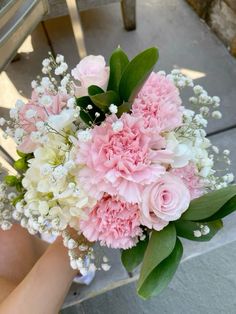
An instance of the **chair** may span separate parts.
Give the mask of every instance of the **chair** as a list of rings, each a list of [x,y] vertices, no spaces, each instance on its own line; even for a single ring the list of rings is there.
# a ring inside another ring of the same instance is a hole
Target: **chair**
[[[82,11],[101,6],[102,5],[108,4],[116,2],[120,2],[123,19],[124,26],[127,31],[134,30],[136,27],[136,0],[49,0],[50,12],[45,18],[46,19],[62,16],[69,14],[71,21],[78,52],[81,58],[85,57],[87,54],[85,46],[83,32],[80,19],[79,11]]]
[[[0,8],[0,56],[1,54],[0,63],[0,71],[2,71],[5,67],[14,57],[18,49],[26,38],[43,18],[48,11],[48,1],[44,0],[11,0],[7,1],[1,1]]]
[[[48,0],[6,0],[0,2],[0,72],[4,69],[7,65],[16,55],[17,51],[28,35],[32,33],[33,30],[48,12]],[[14,157],[7,150],[7,142],[5,141],[0,147],[0,160],[2,164],[10,170]],[[0,129],[0,137],[2,132]]]

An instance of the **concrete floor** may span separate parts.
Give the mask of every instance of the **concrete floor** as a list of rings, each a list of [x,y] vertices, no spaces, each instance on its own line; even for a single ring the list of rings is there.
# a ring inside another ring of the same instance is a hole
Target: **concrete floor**
[[[89,54],[103,54],[107,59],[112,50],[119,44],[131,56],[148,47],[155,45],[159,47],[161,57],[155,69],[164,69],[168,71],[175,67],[181,68],[183,72],[195,79],[199,84],[204,85],[211,95],[218,94],[222,100],[223,119],[218,122],[210,122],[208,130],[214,141],[222,147],[230,146],[236,157],[236,144],[234,139],[236,134],[236,60],[232,58],[221,42],[195,14],[184,0],[137,0],[137,30],[133,32],[127,32],[123,29],[121,16],[118,4],[109,5],[82,13],[81,15],[87,49]],[[190,314],[188,313],[227,314],[236,313],[235,295],[236,287],[236,270],[234,261],[236,260],[236,242],[232,243],[211,252],[190,260],[182,264],[171,286],[160,296],[146,303],[136,297],[134,284],[122,287],[87,301],[77,306],[64,310],[63,314],[85,313],[90,314],[122,314],[145,313]],[[25,99],[30,96],[30,83],[40,71],[40,61],[47,55],[47,51],[51,50],[63,54],[71,67],[75,65],[79,60],[76,50],[69,18],[63,17],[44,22],[44,27],[40,24],[20,49],[21,55],[20,61],[10,64],[6,70],[0,74],[0,116],[6,116],[9,109],[18,97]],[[236,174],[236,164],[232,163],[232,168]],[[14,146],[8,148],[13,152]],[[48,35],[49,41],[45,33],[45,29]]]

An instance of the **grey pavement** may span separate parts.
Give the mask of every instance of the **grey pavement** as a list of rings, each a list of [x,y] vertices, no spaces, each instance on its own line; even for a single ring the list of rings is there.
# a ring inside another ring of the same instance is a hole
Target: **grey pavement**
[[[102,54],[107,58],[118,44],[132,57],[141,50],[154,45],[159,47],[160,59],[155,70],[163,69],[168,72],[174,67],[180,68],[184,72],[190,74],[196,82],[205,87],[211,95],[218,95],[222,100],[223,119],[219,121],[210,121],[208,131],[215,143],[223,148],[230,148],[232,152],[232,169],[236,175],[236,139],[236,59],[233,59],[221,42],[211,31],[205,23],[201,21],[184,0],[137,0],[137,30],[132,32],[126,32],[123,28],[119,5],[114,4],[87,11],[81,14],[88,54]],[[139,314],[143,313],[192,314],[230,314],[236,313],[236,303],[235,299],[236,287],[236,227],[235,233],[231,230],[230,237],[223,231],[221,238],[228,238],[217,246],[209,244],[205,252],[182,263],[170,287],[159,296],[149,301],[142,301],[135,294],[135,283],[118,288],[85,301],[81,304],[62,310],[63,314],[85,313],[90,314]],[[76,50],[69,18],[63,17],[45,22],[45,29],[40,25],[32,34],[30,47],[26,44],[20,61],[10,64],[5,73],[1,73],[0,96],[0,115],[6,115],[19,91],[21,97],[29,97],[30,81],[40,72],[40,62],[46,55],[48,50],[52,49],[57,53],[64,54],[70,66],[74,66],[79,60]],[[111,282],[117,275],[122,280],[126,275],[118,260],[107,276],[111,276]],[[46,29],[49,38],[44,34]]]

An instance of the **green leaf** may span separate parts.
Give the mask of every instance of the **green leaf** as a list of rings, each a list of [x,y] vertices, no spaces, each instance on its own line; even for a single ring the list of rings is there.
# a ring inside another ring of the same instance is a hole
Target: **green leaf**
[[[204,220],[212,216],[221,209],[221,207],[225,205],[230,199],[236,195],[236,185],[232,185],[225,188],[211,192],[202,196],[199,198],[195,199],[191,202],[189,207],[187,211],[182,215],[181,219],[195,221]]]
[[[108,112],[109,108],[109,107],[111,104],[120,105],[120,100],[119,95],[115,92],[110,90],[104,93],[95,95],[94,96],[90,96],[90,98],[92,101],[96,106],[97,107],[105,113]]]
[[[222,206],[220,210],[210,217],[207,218],[206,221],[211,221],[224,218],[226,216],[230,214],[236,210],[236,196],[234,196],[226,203]]]
[[[132,249],[123,250],[122,252],[121,259],[124,266],[128,272],[132,272],[142,261],[148,244],[149,239],[147,235],[144,241],[139,241],[136,246],[131,248]]]
[[[105,116],[103,112],[98,108],[94,105],[89,96],[82,96],[84,97],[77,98],[76,101],[77,104],[80,108],[80,117],[87,125],[91,126],[91,125],[95,120],[95,118],[97,122],[103,121],[105,118]],[[99,112],[100,116],[101,117],[97,118],[95,116],[95,112]],[[90,110],[86,109],[88,105],[92,105],[93,108]]]
[[[198,241],[208,241],[212,239],[215,235],[223,226],[222,220],[218,220],[210,222],[197,222],[181,220],[179,220],[175,222],[176,231],[178,236],[189,239],[189,240]],[[194,231],[198,230],[200,231],[201,230],[201,226],[206,226],[209,228],[210,232],[207,234],[203,235],[199,237],[194,236]]]
[[[8,175],[4,177],[4,181],[7,185],[12,187],[15,186],[16,186],[19,181],[17,177],[12,175]]]
[[[17,154],[21,157],[26,157],[28,154],[22,152],[18,150],[16,150]]]
[[[93,96],[99,94],[104,93],[104,90],[98,86],[94,85],[92,85],[88,87],[88,92],[90,96]]]
[[[137,285],[139,291],[151,273],[164,259],[170,255],[174,248],[176,240],[176,232],[174,224],[170,224],[161,231],[153,231],[150,238],[148,246],[145,253],[139,279]]]
[[[167,287],[169,283],[172,279],[178,267],[182,257],[183,251],[183,247],[179,239],[177,237],[176,241],[175,246],[173,250],[170,255],[161,262],[149,275],[141,287],[139,287],[137,291],[140,297],[147,299],[160,293]]]
[[[22,195],[19,195],[12,200],[12,205],[15,206],[16,206],[17,203],[23,199],[24,199],[24,194],[20,194]]]
[[[86,109],[89,104],[91,104],[91,102],[90,97],[86,96],[84,96],[76,99],[76,103],[80,108],[80,117],[86,124],[90,126],[93,122],[93,118],[90,113],[87,113],[87,109]]]
[[[145,81],[153,69],[158,59],[158,49],[154,47],[146,50],[139,54],[129,63],[124,71],[120,81],[119,88],[119,93],[121,97],[124,101],[129,101],[136,94],[138,90]]]
[[[123,104],[118,107],[118,109],[117,116],[120,117],[121,117],[122,114],[130,111],[132,106],[130,103],[126,102],[123,103]]]
[[[13,167],[18,171],[24,172],[25,171],[28,169],[28,165],[27,162],[24,157],[22,158],[21,158],[14,162]]]
[[[129,62],[129,60],[127,56],[124,51],[120,48],[117,48],[112,54],[110,58],[110,74],[109,79],[108,86],[107,90],[113,90],[117,92],[119,92],[119,85],[121,77],[125,69]]]

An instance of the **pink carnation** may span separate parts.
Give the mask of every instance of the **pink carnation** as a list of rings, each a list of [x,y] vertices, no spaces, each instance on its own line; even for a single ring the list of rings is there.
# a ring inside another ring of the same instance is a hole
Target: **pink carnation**
[[[167,173],[154,183],[145,187],[142,195],[141,212],[141,223],[151,229],[154,229],[158,231],[162,229],[171,221],[179,219],[182,213],[187,210],[190,202],[190,194],[187,188],[181,179],[177,177],[172,174]]]
[[[19,123],[26,133],[21,144],[18,148],[21,151],[27,153],[33,152],[38,145],[32,141],[30,135],[33,131],[37,131],[36,123],[42,121],[47,121],[49,115],[56,115],[60,113],[62,109],[66,106],[66,103],[68,99],[68,95],[58,94],[54,95],[46,94],[44,95],[51,97],[51,104],[45,107],[40,104],[40,99],[36,92],[33,91],[31,98],[28,103],[23,106],[22,107],[19,112]],[[32,116],[29,115],[29,111],[35,114]]]
[[[181,100],[179,95],[179,91],[173,83],[166,77],[157,73],[152,72],[142,88],[139,92],[134,100],[132,107],[132,114],[135,116],[144,118],[146,127],[154,130],[163,131],[169,131],[174,129],[182,124],[182,111]]]
[[[167,163],[171,161],[172,154],[165,150],[158,149],[152,150],[153,141],[147,132],[144,131],[142,119],[134,117],[128,114],[123,114],[121,118],[118,120],[116,116],[109,116],[103,124],[95,127],[91,130],[92,138],[89,142],[79,142],[79,146],[77,156],[77,162],[85,165],[80,172],[80,182],[82,182],[87,192],[98,199],[106,192],[112,195],[117,195],[129,202],[137,203],[141,201],[141,194],[143,186],[151,183],[157,180],[166,171],[165,166],[161,163]],[[113,130],[112,124],[117,121],[123,125],[120,131]]]
[[[191,163],[186,166],[181,168],[172,169],[170,172],[171,173],[180,178],[181,178],[184,183],[189,190],[191,197],[191,199],[194,199],[200,197],[204,192],[204,188],[196,171],[196,166],[193,164]]]
[[[137,237],[142,234],[142,230],[140,227],[140,212],[137,204],[130,204],[117,199],[116,197],[112,197],[108,195],[104,195],[103,197],[88,214],[88,219],[80,221],[80,228],[85,237],[90,241],[101,241],[101,244],[109,247],[116,248],[120,248],[125,249],[130,248],[136,244],[138,239]]]

